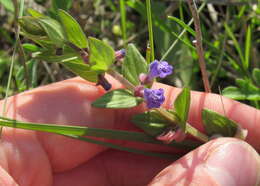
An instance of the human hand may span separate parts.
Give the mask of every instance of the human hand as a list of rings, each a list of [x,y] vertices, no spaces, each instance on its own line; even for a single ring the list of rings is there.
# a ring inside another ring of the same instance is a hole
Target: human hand
[[[155,185],[244,185],[259,185],[260,162],[259,157],[255,150],[245,142],[232,138],[221,138],[213,140],[191,152],[175,162],[169,160],[126,153],[53,134],[4,127],[0,144],[0,185],[7,186],[11,185],[30,186],[47,186],[51,185],[58,186],[102,186],[113,185],[124,186]],[[103,89],[78,78],[72,79],[42,87],[18,95],[8,99],[6,116],[19,120],[43,123],[56,123],[74,125],[79,124],[88,126],[113,129],[136,130],[129,120],[132,114],[142,111],[142,106],[132,109],[113,110],[92,108],[89,104],[104,93]],[[255,149],[260,150],[260,131],[257,125],[260,121],[260,111],[240,103],[223,98],[225,113],[229,118],[238,122],[244,128],[248,128],[247,142],[251,144]],[[208,108],[223,114],[223,108],[220,96],[212,94],[193,92],[189,120],[197,129],[202,129],[200,112],[201,108]],[[174,150],[167,147],[129,142],[118,142],[122,145],[150,150],[174,152]],[[157,87],[163,87],[166,91],[166,97],[165,108],[171,104],[180,90],[161,84],[156,84]],[[110,78],[114,88],[121,88],[120,84]]]

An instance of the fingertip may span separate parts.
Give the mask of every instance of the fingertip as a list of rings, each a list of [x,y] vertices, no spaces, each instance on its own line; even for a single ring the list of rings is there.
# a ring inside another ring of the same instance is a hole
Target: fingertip
[[[159,173],[153,180],[149,186],[166,185],[213,185],[229,186],[244,185],[258,185],[260,176],[260,163],[259,156],[255,150],[249,145],[243,141],[231,138],[218,138],[220,139],[213,140],[208,143],[189,153]]]

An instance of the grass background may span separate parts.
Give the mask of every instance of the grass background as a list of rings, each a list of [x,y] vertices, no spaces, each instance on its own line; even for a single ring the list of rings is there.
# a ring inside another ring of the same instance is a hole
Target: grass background
[[[213,92],[218,93],[223,90],[223,94],[227,96],[253,106],[259,109],[260,91],[260,53],[260,7],[259,2],[246,2],[248,3],[198,4],[198,8],[202,6],[200,17],[207,69],[211,86]],[[96,37],[105,41],[116,49],[124,48],[127,43],[134,43],[145,57],[149,37],[146,10],[146,1],[135,0],[53,0],[26,0],[21,12],[25,16],[27,8],[32,8],[55,18],[55,11],[59,8],[66,10],[80,23],[86,35]],[[183,1],[161,0],[151,0],[151,6],[154,44],[155,50],[154,55],[156,59],[165,59],[174,66],[174,74],[161,82],[180,87],[187,86],[195,90],[204,91],[198,63],[198,57],[193,44],[194,37],[193,26],[186,26],[192,17],[187,4]],[[28,89],[69,78],[75,76],[57,63],[49,64],[41,60],[35,60],[24,44],[24,54],[18,49],[13,56],[17,30],[17,19],[19,12],[17,8],[21,2],[17,0],[0,0],[0,98],[4,98],[6,94],[12,95]],[[13,73],[9,72],[12,59],[14,63]],[[32,42],[20,36],[23,44]],[[11,82],[7,93],[7,83],[9,75]],[[180,33],[184,30],[186,31],[180,38]],[[25,72],[24,63],[27,67],[28,73]],[[170,20],[168,16],[175,17]]]

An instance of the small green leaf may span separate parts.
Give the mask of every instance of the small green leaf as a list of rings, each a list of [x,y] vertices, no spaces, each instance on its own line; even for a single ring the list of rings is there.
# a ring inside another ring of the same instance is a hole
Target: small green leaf
[[[39,23],[43,28],[47,34],[49,38],[53,43],[54,44],[59,47],[63,46],[65,39],[65,38],[62,27],[60,24],[60,23],[53,19],[46,17],[38,19],[37,19]]]
[[[229,98],[237,100],[244,100],[246,99],[246,95],[242,93],[238,87],[233,86],[229,86],[225,88],[222,92],[223,95]]]
[[[78,59],[78,56],[74,53],[76,52],[72,52],[68,53],[68,52],[62,55],[56,55],[51,51],[47,50],[49,51],[46,51],[42,52],[35,57],[38,59],[43,60],[47,62],[53,63],[57,62],[60,63],[72,60]]]
[[[211,110],[207,109],[203,109],[202,114],[203,123],[207,134],[211,136],[215,134],[220,134],[225,137],[234,137],[236,133],[238,125],[233,121]]]
[[[90,65],[84,63],[82,59],[74,52],[65,52],[64,54],[60,55],[56,55],[51,51],[44,51],[37,55],[36,58],[39,59],[43,60],[47,62],[53,63],[57,62],[61,64],[66,68],[71,71],[75,74],[81,77],[86,80],[97,83],[98,77],[98,73],[90,69]]]
[[[163,133],[169,126],[168,122],[161,117],[159,113],[153,111],[149,111],[147,112],[135,115],[133,117],[131,121],[139,128],[143,130],[146,133],[152,136],[157,136]]]
[[[108,92],[100,98],[93,102],[92,105],[92,106],[102,108],[129,108],[134,107],[138,105],[143,102],[143,99],[139,97],[135,97],[131,92],[125,89],[118,89]]]
[[[260,86],[260,69],[258,68],[254,68],[253,71],[253,77],[258,87]]]
[[[63,10],[58,10],[59,17],[64,28],[66,34],[67,40],[71,42],[77,46],[77,47],[82,48],[87,48],[87,39],[79,24],[77,22],[73,17]]]
[[[130,82],[135,85],[138,85],[139,83],[139,77],[140,73],[147,73],[147,65],[146,61],[133,44],[129,44],[127,48],[126,55],[123,62],[122,69],[123,76]]]
[[[29,8],[28,10],[27,8],[27,12],[33,17],[36,18],[40,18],[47,17],[45,15],[33,9]]]
[[[89,61],[91,66],[91,70],[93,70],[99,72],[103,72],[107,71],[110,65],[114,62],[115,58],[115,53],[112,47],[111,47],[102,41],[92,37],[89,37]]]
[[[30,52],[36,52],[40,51],[40,48],[37,46],[33,44],[29,43],[26,43],[22,44],[22,46],[23,47],[25,51]]]
[[[82,62],[82,60],[76,59],[78,60],[73,60],[64,62],[61,64],[71,71],[77,75],[78,75],[84,79],[89,81],[94,82],[96,83],[98,80],[98,73],[97,73],[94,71],[90,70],[90,66]]]
[[[177,97],[174,103],[174,106],[175,112],[177,116],[180,120],[180,122],[181,126],[180,126],[183,130],[184,132],[186,129],[186,124],[188,117],[190,105],[190,89],[186,87],[184,88],[183,88],[181,92]]]
[[[187,31],[195,37],[196,36],[196,32],[189,26],[181,20],[176,17],[170,16],[168,16],[169,19],[175,21],[176,22],[181,26]]]
[[[229,86],[231,87],[226,87],[223,91],[223,95],[230,98],[238,100],[245,100],[256,101],[260,100],[260,88],[257,87],[253,85],[253,83],[248,79],[238,79],[237,78],[236,83],[238,86],[239,87]]]

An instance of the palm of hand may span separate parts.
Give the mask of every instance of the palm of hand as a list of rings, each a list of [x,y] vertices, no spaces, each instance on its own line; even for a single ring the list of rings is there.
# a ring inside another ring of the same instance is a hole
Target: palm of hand
[[[73,185],[77,186],[122,185],[147,185],[150,181],[150,185],[219,185],[257,185],[259,181],[260,160],[257,153],[247,143],[231,138],[221,138],[210,142],[191,152],[174,163],[170,160],[148,157],[116,151],[92,144],[74,140],[52,134],[23,130],[4,128],[1,144],[0,165],[0,185],[16,185],[27,186],[31,185],[44,186],[52,185],[59,186]],[[107,110],[91,108],[90,103],[105,92],[100,89],[77,78],[36,89],[32,91],[21,94],[9,99],[7,116],[21,120],[45,123],[80,124],[104,128],[135,130],[128,121],[133,113],[140,112],[143,108],[139,107],[132,110]],[[228,100],[224,100],[224,105],[228,115],[249,130],[248,142],[258,149],[260,145],[258,131],[253,129],[260,120],[260,112],[250,107]],[[201,129],[201,119],[198,110],[205,107],[221,112],[222,108],[218,95],[207,95],[200,93],[193,93],[190,119],[194,125]],[[132,143],[118,142],[123,145],[158,151],[177,152],[173,149],[152,145]],[[171,104],[178,90],[164,85],[156,85],[168,90],[167,93],[169,98],[166,104]],[[122,86],[112,80],[114,88]]]

